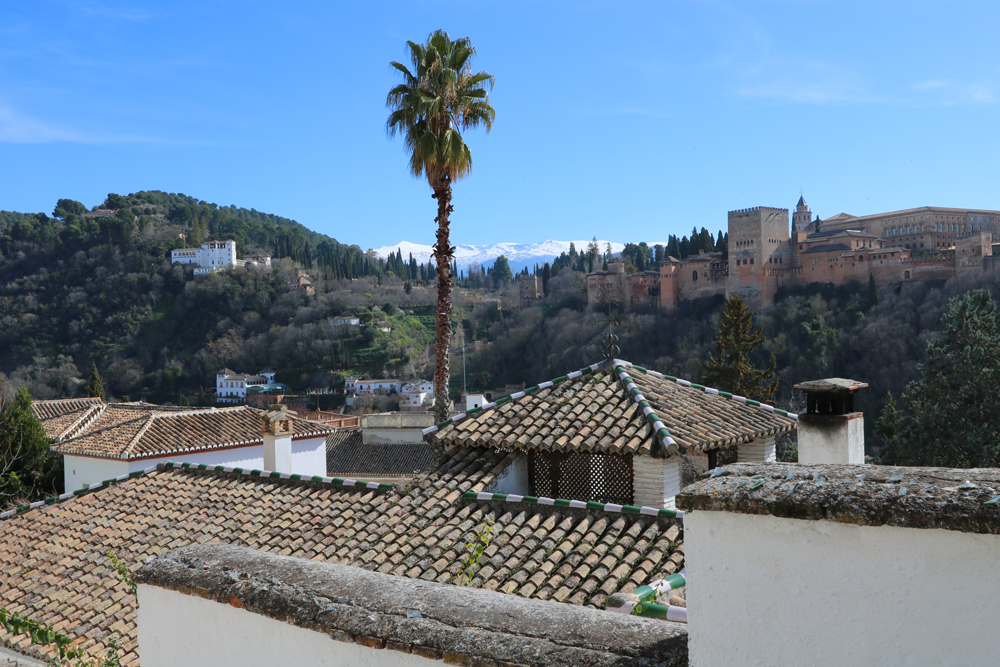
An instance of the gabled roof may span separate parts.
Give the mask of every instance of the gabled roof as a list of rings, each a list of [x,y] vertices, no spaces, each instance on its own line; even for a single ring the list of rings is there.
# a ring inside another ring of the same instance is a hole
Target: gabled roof
[[[690,255],[681,260],[682,263],[705,262],[717,261],[722,259],[724,253],[718,252],[703,252],[696,255]]]
[[[51,440],[57,441],[69,436],[91,420],[106,405],[101,398],[78,398],[73,399],[38,400],[32,402],[32,411],[39,420],[47,437]]]
[[[135,600],[110,565],[106,552],[114,549],[132,569],[147,559],[189,544],[216,541],[298,558],[333,562],[427,581],[457,582],[467,545],[489,516],[495,520],[492,537],[470,586],[532,598],[600,608],[611,593],[626,591],[681,570],[683,559],[680,524],[673,511],[560,501],[549,506],[525,497],[481,496],[513,460],[515,454],[478,450],[457,450],[431,472],[400,488],[391,485],[234,469],[163,465],[17,512],[0,514],[0,597],[7,609],[39,620],[72,637],[83,637],[82,645],[91,656],[104,655],[108,638],[117,635],[123,646],[123,665],[137,665]],[[0,632],[0,642],[29,653],[27,643]]]
[[[81,433],[57,443],[52,449],[63,454],[130,460],[162,457],[184,452],[188,453],[252,445],[262,443],[260,411],[247,406],[228,408],[193,409],[186,407],[172,407],[143,404],[112,404],[105,407]],[[292,418],[293,438],[326,436],[332,429],[302,419]]]
[[[36,417],[42,421],[69,413],[76,412],[95,406],[104,405],[104,401],[100,398],[71,398],[67,399],[37,400],[32,401],[32,410]]]
[[[343,430],[332,433],[327,439],[327,467],[328,475],[344,475],[366,477],[412,476],[433,466],[436,457],[433,447],[426,443],[402,444],[364,444],[361,430]]]
[[[810,233],[808,234],[807,239],[824,238],[842,236],[865,238],[880,238],[875,235],[870,234],[862,230],[846,229],[835,229],[833,230],[826,230]]]
[[[841,251],[847,251],[851,249],[848,245],[841,243],[830,243],[828,244],[813,245],[802,251],[802,254],[818,253],[822,252]]]
[[[426,440],[440,446],[483,447],[524,450],[580,451],[667,457],[679,449],[705,451],[787,432],[795,428],[796,416],[761,403],[645,369],[621,360],[594,365],[459,415],[424,431]]]

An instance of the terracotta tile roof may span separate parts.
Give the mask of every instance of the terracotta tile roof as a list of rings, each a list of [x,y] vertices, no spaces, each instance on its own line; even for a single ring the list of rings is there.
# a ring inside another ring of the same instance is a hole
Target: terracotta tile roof
[[[363,444],[361,430],[341,430],[327,437],[327,467],[328,475],[347,475],[384,477],[389,476],[411,476],[430,468],[435,462],[434,448],[427,443],[405,444]]]
[[[186,407],[159,406],[147,404],[112,404],[103,408],[100,414],[83,429],[53,446],[53,450],[59,453],[106,458],[137,459],[168,456],[180,452],[192,452],[249,445],[262,442],[260,410],[245,406],[226,408],[193,409]],[[292,418],[293,437],[321,436],[331,432],[330,428],[309,421]]]
[[[757,402],[642,368],[625,361],[615,360],[583,369],[457,416],[425,431],[427,441],[446,447],[486,447],[503,449],[577,451],[666,456],[677,448],[702,451],[748,442],[795,429],[796,416]]]
[[[230,472],[160,467],[50,505],[44,504],[7,518],[0,514],[0,597],[9,611],[20,612],[77,638],[91,655],[103,654],[109,638],[116,635],[125,647],[123,664],[137,665],[135,600],[110,566],[106,553],[114,549],[133,569],[149,558],[189,544],[219,541],[282,555],[346,564],[427,581],[456,581],[467,546],[487,517],[495,518],[493,537],[471,586],[528,597],[600,608],[607,597],[679,571],[684,560],[680,525],[676,519],[593,509],[478,498],[512,460],[515,454],[478,450],[454,451],[438,468],[411,481],[405,488],[320,478],[278,479],[237,469]],[[0,642],[30,654],[25,641],[16,641],[0,629]]]
[[[38,400],[32,402],[32,411],[39,420],[46,435],[52,440],[56,441],[67,436],[81,423],[85,423],[88,417],[94,415],[106,405],[101,398],[76,398],[72,399]]]
[[[77,412],[91,407],[104,405],[104,401],[99,398],[74,398],[70,399],[36,400],[32,402],[32,410],[36,417],[42,421],[60,416],[68,413]]]

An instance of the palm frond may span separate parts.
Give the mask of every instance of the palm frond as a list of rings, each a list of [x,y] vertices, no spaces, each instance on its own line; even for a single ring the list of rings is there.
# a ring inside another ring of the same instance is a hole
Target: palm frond
[[[484,71],[472,74],[471,63],[476,53],[468,37],[452,41],[447,32],[438,29],[429,35],[425,44],[407,43],[413,63],[412,69],[395,62],[389,64],[403,75],[404,81],[390,90],[387,96],[387,107],[390,111],[385,128],[389,136],[401,135],[409,158],[409,171],[415,176],[426,176],[432,184],[447,173],[454,180],[468,174],[472,166],[471,150],[462,138],[461,130],[483,126],[489,132],[496,113],[489,103],[489,93],[494,83],[494,76]]]

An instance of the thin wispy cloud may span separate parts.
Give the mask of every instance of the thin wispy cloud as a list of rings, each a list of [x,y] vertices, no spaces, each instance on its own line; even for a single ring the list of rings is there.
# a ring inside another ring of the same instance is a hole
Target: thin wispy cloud
[[[193,145],[188,141],[179,141],[148,136],[123,133],[90,132],[67,126],[53,123],[26,115],[8,105],[0,104],[0,143],[15,144],[37,144],[66,143],[90,145],[130,144],[171,145]]]
[[[25,116],[8,106],[0,105],[0,143],[26,144],[53,143],[61,142],[78,143],[92,143],[85,134],[69,128],[59,127],[40,120]]]
[[[932,79],[915,83],[909,89],[918,94],[917,99],[920,103],[930,105],[953,106],[973,104],[982,105],[989,105],[996,104],[998,100],[997,87],[987,82],[970,83],[940,79]]]

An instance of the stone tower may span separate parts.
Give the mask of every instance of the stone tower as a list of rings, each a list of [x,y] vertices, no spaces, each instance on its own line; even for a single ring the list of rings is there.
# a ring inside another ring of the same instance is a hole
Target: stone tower
[[[806,227],[811,221],[811,212],[803,196],[800,194],[793,217],[792,226],[793,232],[804,231]]]
[[[791,267],[789,248],[789,209],[768,207],[756,207],[728,212],[728,265],[727,294],[739,294],[750,304],[757,307],[771,303],[779,281],[779,275]]]

